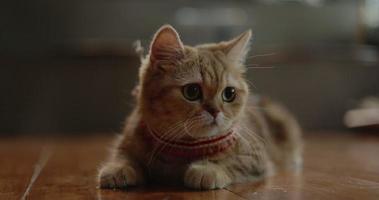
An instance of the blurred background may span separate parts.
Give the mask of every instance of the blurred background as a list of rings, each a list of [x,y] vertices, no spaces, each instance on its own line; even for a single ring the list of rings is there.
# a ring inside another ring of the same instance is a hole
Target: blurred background
[[[129,93],[136,83],[139,60],[132,44],[139,39],[146,48],[155,31],[162,25],[168,23],[173,25],[180,33],[185,44],[192,45],[229,39],[250,28],[254,31],[254,39],[250,58],[247,63],[258,68],[249,69],[247,77],[254,85],[252,92],[271,96],[283,102],[297,116],[305,130],[346,130],[343,120],[346,111],[356,106],[361,98],[379,94],[379,0],[249,0],[221,1],[209,0],[197,1],[179,0],[157,1],[141,0],[137,1],[119,0],[71,0],[63,1],[41,0],[1,0],[0,8],[0,135],[48,133],[115,133],[121,130],[124,118],[133,106],[133,99]]]

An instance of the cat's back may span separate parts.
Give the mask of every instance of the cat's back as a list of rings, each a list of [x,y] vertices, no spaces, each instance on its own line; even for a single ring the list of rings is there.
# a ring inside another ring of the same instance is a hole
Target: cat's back
[[[264,145],[267,152],[272,161],[278,166],[284,168],[290,168],[301,165],[302,161],[302,133],[300,125],[294,116],[281,104],[265,96],[251,95],[248,102],[244,119],[242,121],[242,128],[244,127],[250,130],[251,134],[258,135],[259,139]]]

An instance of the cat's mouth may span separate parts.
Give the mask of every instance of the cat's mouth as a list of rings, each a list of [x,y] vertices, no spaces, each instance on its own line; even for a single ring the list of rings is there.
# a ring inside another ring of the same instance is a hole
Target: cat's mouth
[[[202,123],[200,128],[213,128],[218,127],[218,124],[216,120],[214,119],[212,120],[210,120]]]
[[[196,129],[198,130],[192,130],[194,131],[192,132],[197,134],[192,134],[194,138],[208,137],[217,135],[225,131],[224,130],[224,129],[218,125],[216,121],[209,121],[211,122],[203,123]]]
[[[229,126],[224,120],[222,120],[220,116],[216,117],[212,116],[206,116],[199,114],[194,116],[194,117],[198,117],[198,116],[202,118],[203,119],[199,121],[191,126],[188,127],[188,133],[192,138],[207,137],[216,135],[227,130]]]

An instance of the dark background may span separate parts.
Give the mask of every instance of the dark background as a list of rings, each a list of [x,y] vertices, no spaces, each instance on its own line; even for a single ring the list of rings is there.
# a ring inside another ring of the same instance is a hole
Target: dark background
[[[47,133],[75,133],[118,132],[122,126],[123,119],[133,106],[133,100],[129,94],[136,82],[139,60],[131,44],[139,38],[145,47],[149,46],[149,41],[156,30],[165,23],[172,24],[180,33],[184,43],[191,45],[229,39],[251,27],[255,35],[250,56],[257,56],[248,60],[248,64],[268,68],[264,69],[249,69],[247,77],[254,85],[252,92],[268,95],[283,102],[295,113],[304,128],[308,130],[344,129],[343,116],[347,109],[354,107],[361,98],[379,94],[379,55],[378,51],[379,37],[379,0],[358,1],[346,0],[276,0],[201,1],[175,0],[165,1],[87,0],[64,1],[44,0],[22,1],[1,0],[0,8],[0,134]]]

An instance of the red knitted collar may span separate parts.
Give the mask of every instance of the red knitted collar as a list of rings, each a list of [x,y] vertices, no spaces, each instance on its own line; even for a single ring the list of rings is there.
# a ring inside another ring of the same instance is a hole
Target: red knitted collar
[[[234,129],[224,134],[210,137],[200,138],[196,140],[191,141],[181,140],[176,140],[172,141],[162,138],[158,135],[152,130],[147,127],[143,122],[140,126],[144,126],[146,131],[145,138],[154,148],[161,148],[160,153],[166,157],[183,159],[190,160],[195,160],[213,156],[226,151],[233,147],[236,141],[236,135]]]

